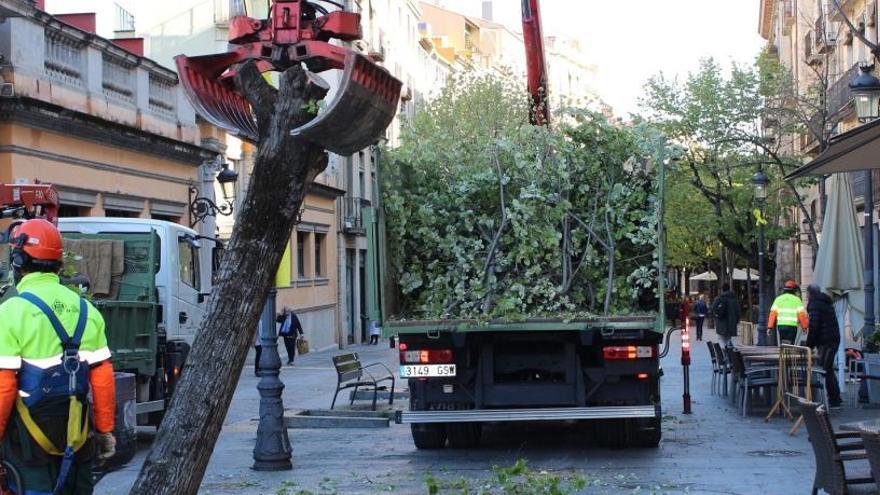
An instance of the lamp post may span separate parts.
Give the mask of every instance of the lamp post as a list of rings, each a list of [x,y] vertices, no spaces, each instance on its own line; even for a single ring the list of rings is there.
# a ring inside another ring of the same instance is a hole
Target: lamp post
[[[874,206],[872,170],[864,170],[864,211],[865,221],[864,225],[865,245],[864,275],[865,281],[865,318],[863,334],[866,338],[874,332],[875,323],[874,300],[874,259],[873,210]],[[872,74],[874,65],[862,65],[858,76],[850,82],[849,86],[852,90],[856,113],[860,122],[866,123],[876,120],[880,114],[880,80]]]
[[[224,202],[218,205],[211,197],[198,196],[199,190],[194,186],[189,186],[189,191],[190,203],[189,207],[190,213],[190,228],[194,226],[208,217],[215,217],[219,215],[226,216],[230,216],[233,212],[233,205],[235,185],[238,178],[238,173],[230,169],[228,163],[223,163],[216,177],[216,181],[220,184],[223,194]]]
[[[764,223],[763,219],[764,205],[767,195],[767,191],[769,183],[769,179],[761,169],[752,176],[752,184],[754,188],[754,196],[757,203],[760,216],[757,220],[758,226],[758,258],[759,280],[759,294],[758,341],[758,345],[766,345],[767,341],[766,328],[768,314],[767,316],[765,285],[765,264],[764,241]]]

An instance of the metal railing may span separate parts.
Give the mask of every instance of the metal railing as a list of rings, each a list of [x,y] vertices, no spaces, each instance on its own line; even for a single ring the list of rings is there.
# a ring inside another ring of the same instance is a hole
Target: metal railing
[[[828,110],[829,114],[833,115],[847,107],[852,100],[852,91],[848,84],[859,75],[859,64],[855,64],[845,71],[828,89]]]
[[[117,3],[114,3],[116,22],[115,31],[135,31],[135,19],[134,15]]]
[[[363,198],[351,196],[347,196],[342,199],[343,204],[342,213],[342,219],[341,224],[345,233],[356,234],[364,234],[365,232],[363,221],[362,209],[364,205]]]

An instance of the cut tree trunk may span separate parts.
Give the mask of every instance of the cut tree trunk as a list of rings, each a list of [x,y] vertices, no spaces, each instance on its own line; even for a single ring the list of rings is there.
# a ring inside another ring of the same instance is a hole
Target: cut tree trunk
[[[291,137],[288,131],[314,117],[305,109],[315,107],[307,103],[322,99],[328,87],[297,66],[283,72],[277,91],[266,82],[252,62],[247,62],[236,76],[236,83],[253,107],[257,120],[260,139],[252,177],[219,270],[218,284],[214,287],[205,318],[201,323],[183,372],[151,450],[132,489],[131,494],[155,495],[159,494],[182,495],[196,494],[211,456],[257,326],[265,298],[271,285],[309,185],[327,164],[327,156],[323,149]]]

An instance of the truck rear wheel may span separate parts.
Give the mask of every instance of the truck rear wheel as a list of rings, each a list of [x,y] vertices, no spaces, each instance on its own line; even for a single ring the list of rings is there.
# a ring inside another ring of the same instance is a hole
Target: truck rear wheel
[[[625,420],[619,419],[597,420],[594,425],[594,431],[595,439],[600,446],[608,448],[617,449],[623,448],[626,444],[627,436]]]
[[[446,430],[443,424],[435,424],[411,424],[411,432],[415,446],[419,449],[438,449],[443,448],[446,440]]]
[[[630,444],[637,447],[643,447],[654,448],[659,445],[661,438],[661,419],[659,416],[654,418],[638,419],[629,420],[630,440]]]
[[[480,423],[447,423],[446,428],[450,448],[470,448],[479,445],[480,441],[482,426]]]

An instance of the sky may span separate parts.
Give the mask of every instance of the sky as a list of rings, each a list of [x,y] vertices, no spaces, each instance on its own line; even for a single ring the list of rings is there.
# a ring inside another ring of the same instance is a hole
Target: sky
[[[686,77],[687,73],[696,69],[700,59],[710,56],[725,64],[732,61],[751,63],[766,42],[758,35],[759,0],[541,0],[544,35],[567,35],[580,39],[588,62],[598,66],[599,78],[594,84],[603,99],[613,107],[619,116],[638,111],[638,100],[646,80],[661,71],[668,76]],[[515,27],[520,25],[520,0],[493,0],[493,20]],[[472,14],[480,15],[482,0],[441,0],[444,5],[459,11],[470,10]]]

